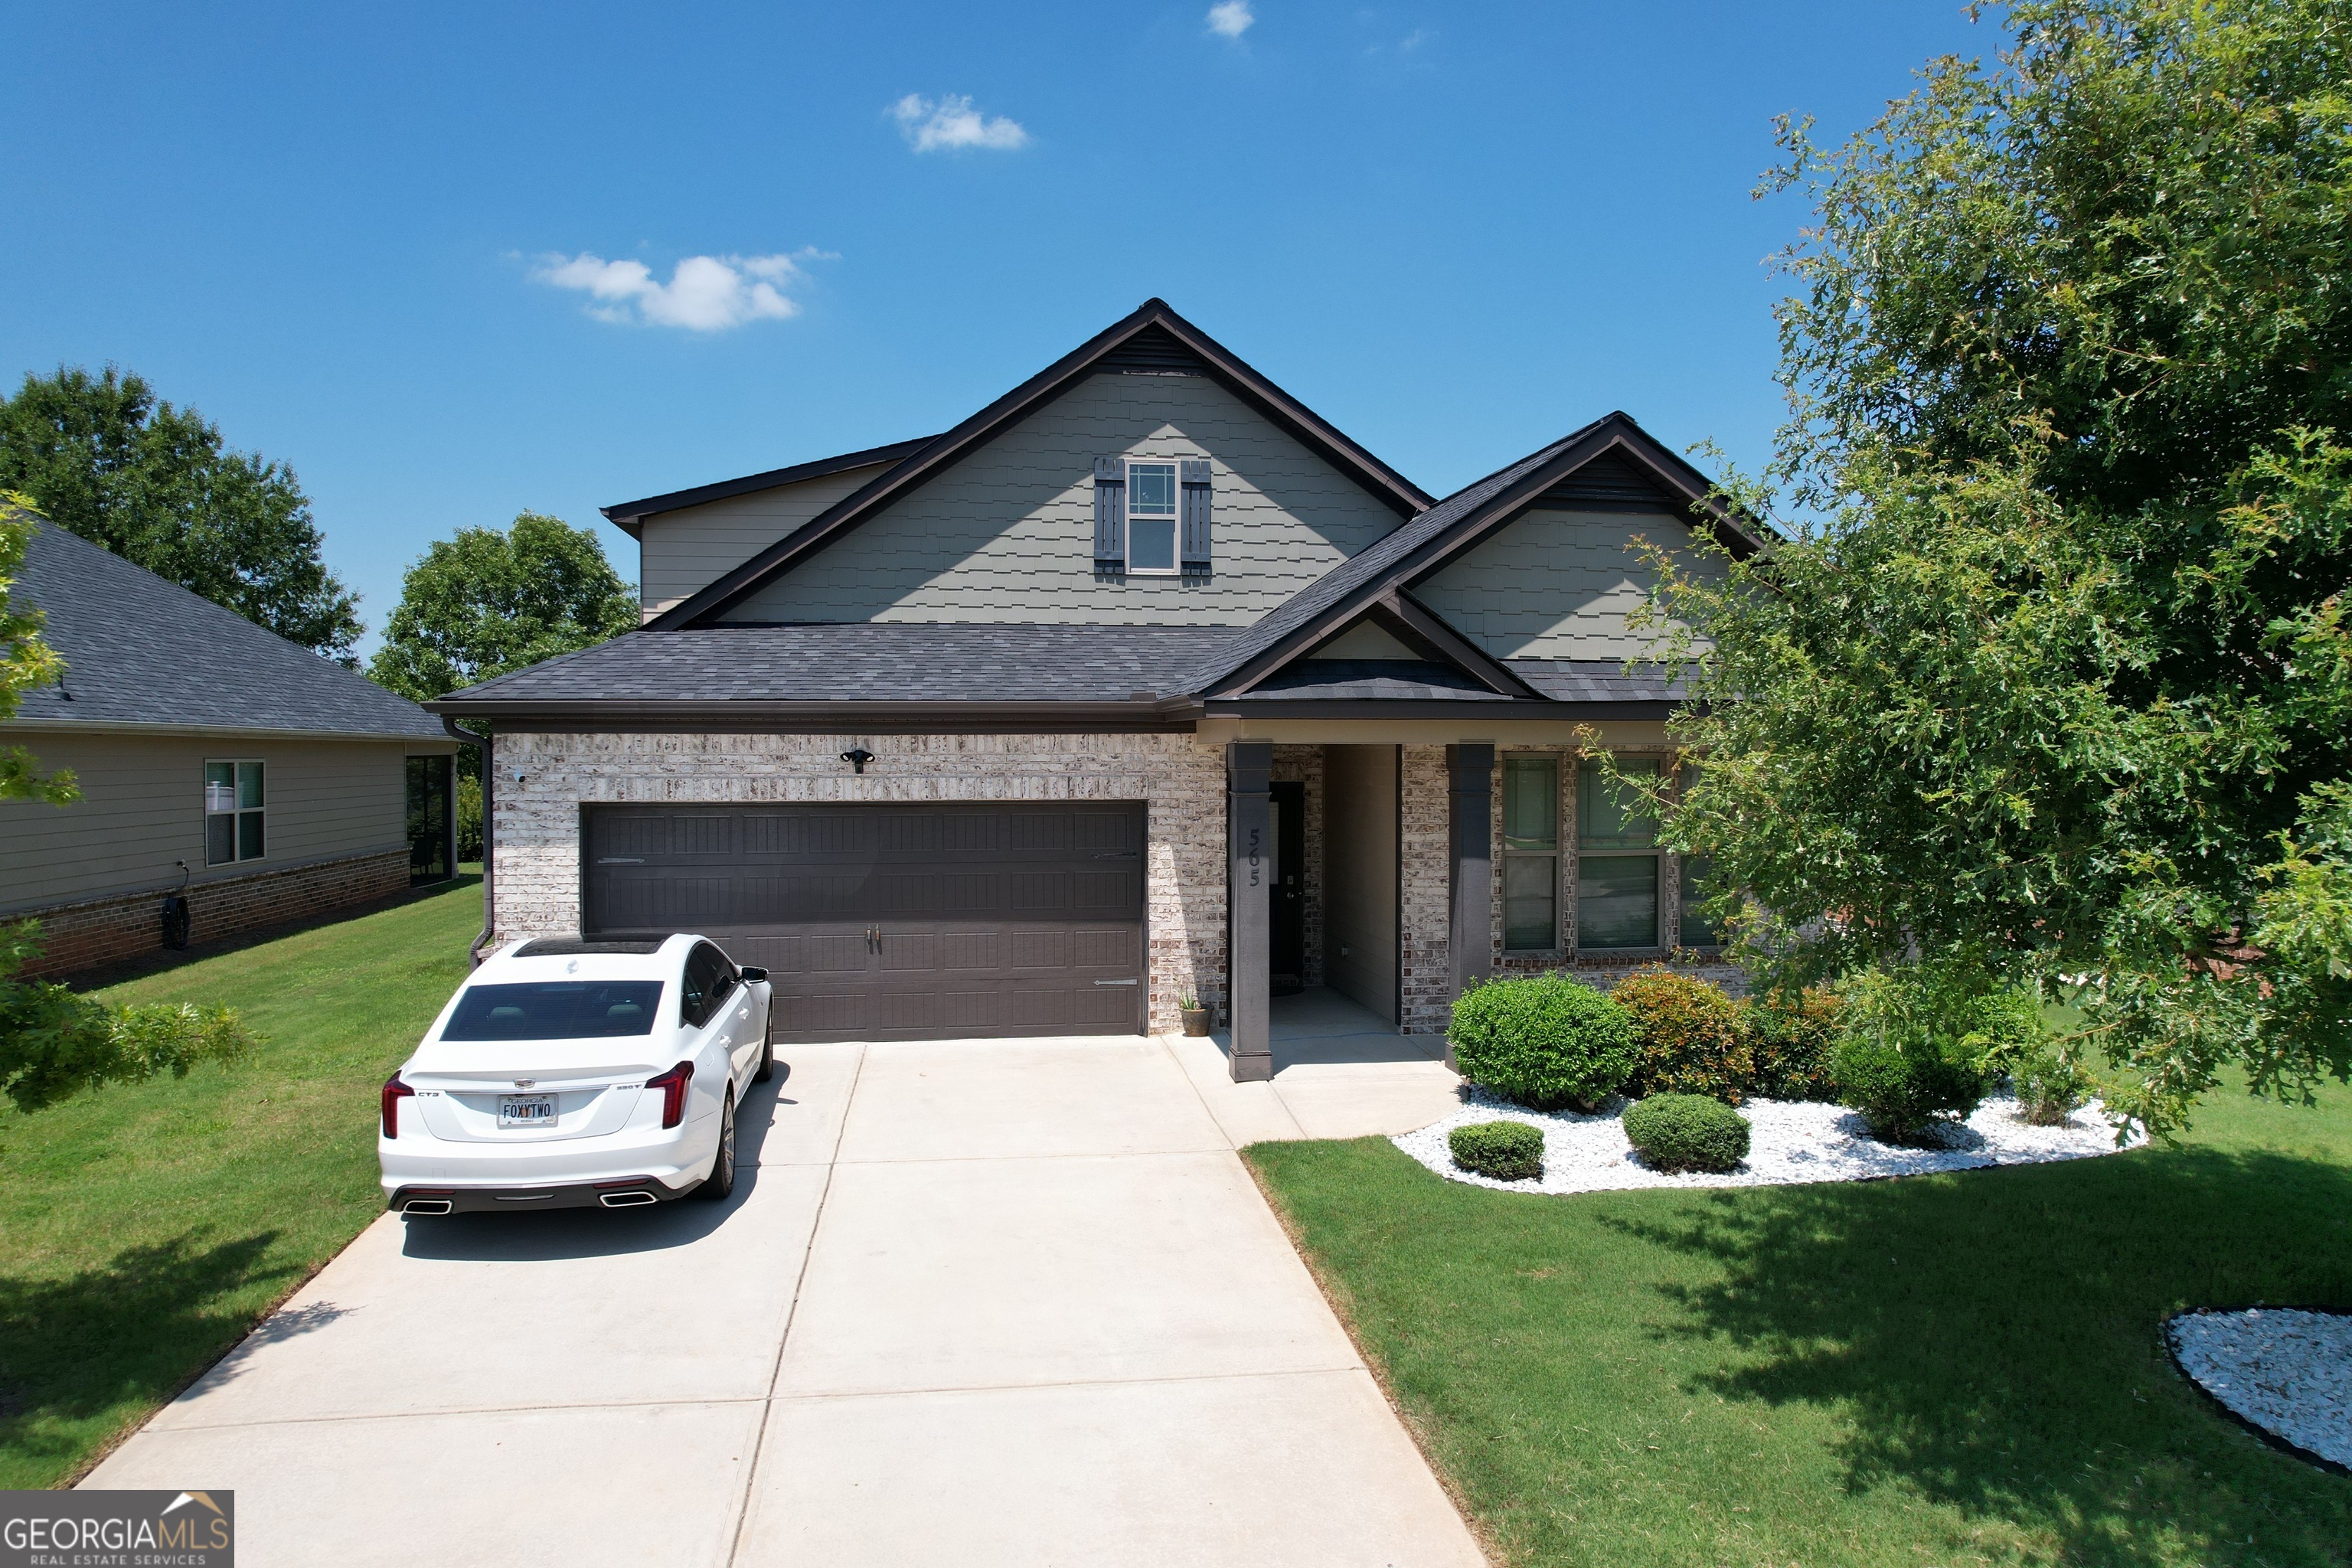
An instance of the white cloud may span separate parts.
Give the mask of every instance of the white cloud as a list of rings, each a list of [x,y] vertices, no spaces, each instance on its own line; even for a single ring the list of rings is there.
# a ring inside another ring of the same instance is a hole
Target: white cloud
[[[1208,10],[1206,20],[1210,30],[1229,39],[1239,39],[1256,20],[1249,0],[1220,0]]]
[[[910,146],[918,153],[973,148],[1013,150],[1024,146],[1031,138],[1024,127],[1007,117],[989,117],[975,110],[969,96],[949,94],[935,101],[918,94],[909,94],[891,105],[889,111],[898,121]]]
[[[667,283],[657,281],[645,263],[632,259],[606,260],[585,251],[575,257],[548,256],[532,273],[534,279],[555,287],[583,291],[591,297],[590,313],[601,320],[678,327],[698,331],[720,331],[758,320],[783,320],[798,314],[800,307],[781,290],[803,274],[793,256],[695,256],[677,261]]]

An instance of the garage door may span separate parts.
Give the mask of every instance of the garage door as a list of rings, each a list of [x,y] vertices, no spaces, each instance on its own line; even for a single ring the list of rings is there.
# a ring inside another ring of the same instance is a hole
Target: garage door
[[[584,805],[583,840],[583,934],[614,937],[694,931],[714,937],[740,963],[767,967],[774,990],[773,1038],[783,1041],[1142,1032],[1145,1025],[1144,808],[1140,803],[1037,803],[960,805]]]

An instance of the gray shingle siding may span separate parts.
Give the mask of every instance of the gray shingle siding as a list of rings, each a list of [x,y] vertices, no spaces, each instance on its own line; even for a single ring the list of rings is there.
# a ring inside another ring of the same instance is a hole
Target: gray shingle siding
[[[1691,550],[1689,527],[1672,515],[1538,510],[1521,516],[1412,588],[1413,597],[1488,653],[1500,659],[1622,659],[1639,657],[1651,647],[1656,634],[1629,626],[1628,616],[1643,604],[1657,582],[1655,571],[1642,556],[1639,541],[1669,552],[1685,571],[1718,577],[1720,560]]]
[[[893,622],[1198,626],[1246,626],[1398,526],[1397,514],[1206,375],[1107,373],[1092,376],[726,614],[733,623]],[[1108,456],[1207,459],[1213,464],[1214,563],[1209,578],[1098,580],[1093,562],[1095,459]]]

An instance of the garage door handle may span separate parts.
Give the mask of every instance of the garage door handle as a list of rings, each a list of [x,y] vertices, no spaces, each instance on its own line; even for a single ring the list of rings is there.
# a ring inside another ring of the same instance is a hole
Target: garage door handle
[[[1126,851],[1124,852],[1108,852],[1096,854],[1093,858],[1097,859],[1109,858],[1138,858],[1139,851]]]
[[[1130,978],[1129,979],[1097,980],[1092,984],[1098,986],[1133,986],[1139,984],[1138,980]]]
[[[644,858],[599,858],[596,863],[600,865],[630,864],[645,864]]]

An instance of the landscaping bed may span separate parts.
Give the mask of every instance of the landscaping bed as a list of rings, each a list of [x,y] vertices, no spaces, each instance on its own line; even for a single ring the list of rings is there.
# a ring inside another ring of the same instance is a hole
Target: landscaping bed
[[[2273,1303],[2352,1310],[2352,1094],[2331,1087],[2313,1110],[2216,1091],[2182,1141],[2116,1160],[2085,1159],[1899,1181],[1594,1193],[1574,1203],[1533,1203],[1433,1175],[1385,1139],[1256,1144],[1244,1152],[1367,1357],[1499,1559],[1522,1567],[1749,1564],[1875,1568],[1890,1563],[2332,1566],[2352,1562],[2352,1482],[2261,1443],[2172,1367],[2163,1326],[2186,1306]]]
[[[2251,1307],[2243,1310],[2180,1313],[2167,1325],[2168,1341],[2183,1373],[2234,1415],[2260,1433],[2344,1473],[2352,1474],[2352,1314]]]
[[[1654,1170],[1633,1149],[1622,1126],[1623,1101],[1593,1114],[1531,1111],[1472,1086],[1465,1089],[1465,1108],[1451,1117],[1391,1140],[1401,1151],[1449,1180],[1515,1191],[1564,1194],[1654,1187],[1746,1186],[1856,1180],[2090,1157],[2145,1145],[2146,1136],[2136,1128],[2123,1145],[2095,1100],[2055,1126],[2037,1126],[2022,1119],[2013,1096],[1997,1091],[1964,1121],[1930,1126],[1919,1146],[1887,1143],[1874,1138],[1859,1113],[1833,1104],[1750,1100],[1738,1108],[1751,1126],[1751,1147],[1747,1158],[1728,1173]],[[1503,1181],[1459,1167],[1449,1152],[1449,1136],[1454,1128],[1500,1120],[1532,1125],[1543,1132],[1542,1173],[1531,1179]]]

